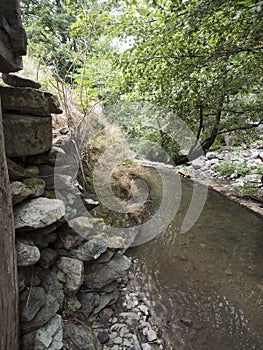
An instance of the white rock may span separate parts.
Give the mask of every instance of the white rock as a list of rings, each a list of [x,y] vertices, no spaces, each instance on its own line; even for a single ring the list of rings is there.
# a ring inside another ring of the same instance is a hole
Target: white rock
[[[142,343],[142,350],[151,350],[152,349],[150,345],[148,343],[144,343],[143,345]]]
[[[157,335],[155,331],[152,329],[150,329],[147,333],[147,339],[150,343],[151,342],[157,339]]]
[[[66,281],[66,288],[76,293],[79,289],[83,283],[84,277],[84,266],[83,262],[76,259],[65,257],[61,257],[59,261],[57,263],[58,272],[57,276],[59,280]]]
[[[17,262],[18,266],[22,267],[23,266],[30,266],[35,264],[39,261],[40,257],[40,252],[38,248],[33,244],[25,240],[23,240],[17,239],[16,243],[17,257]]]

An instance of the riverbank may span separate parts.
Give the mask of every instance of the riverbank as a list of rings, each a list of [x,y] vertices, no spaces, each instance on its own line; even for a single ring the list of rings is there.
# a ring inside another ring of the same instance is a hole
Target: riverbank
[[[263,173],[263,145],[262,141],[257,141],[250,145],[244,145],[237,147],[224,147],[218,150],[211,152],[187,164],[177,168],[180,174],[186,178],[204,185],[208,186],[209,189],[213,190],[238,203],[242,206],[262,217],[263,217],[263,196],[262,198],[263,185],[261,180]]]

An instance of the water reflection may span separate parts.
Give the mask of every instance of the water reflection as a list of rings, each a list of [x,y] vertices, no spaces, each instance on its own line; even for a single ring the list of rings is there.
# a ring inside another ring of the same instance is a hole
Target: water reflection
[[[218,194],[210,192],[203,213],[189,233],[182,234],[178,233],[190,202],[192,191],[192,185],[188,183],[183,183],[183,199],[178,213],[175,219],[165,232],[153,241],[137,248],[133,248],[130,252],[136,262],[134,268],[134,284],[147,299],[153,311],[161,322],[161,326],[169,343],[169,348],[179,350],[258,350],[263,349],[262,311],[263,271],[263,226],[261,220],[235,203],[229,201]]]

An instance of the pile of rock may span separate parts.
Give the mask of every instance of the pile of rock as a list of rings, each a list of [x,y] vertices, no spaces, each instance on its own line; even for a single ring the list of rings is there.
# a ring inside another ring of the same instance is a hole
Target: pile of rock
[[[209,152],[205,155],[198,158],[182,168],[183,169],[197,177],[209,179],[217,179],[228,188],[233,188],[237,187],[250,186],[261,187],[261,178],[263,171],[263,145],[262,141],[257,141],[249,145],[244,144],[238,147],[230,146],[226,146],[216,151]],[[239,166],[244,167],[246,171],[245,174],[235,171],[222,175],[218,170],[218,166],[226,163],[231,163],[234,168]]]
[[[109,307],[103,310],[99,313],[99,318],[91,325],[101,343],[105,343],[104,350],[110,349],[115,350],[126,350],[130,349],[143,350],[158,350],[165,349],[166,346],[162,338],[162,332],[152,321],[151,311],[146,304],[141,296],[131,288],[131,284],[129,284],[121,290],[121,297],[116,311],[112,311]]]
[[[86,198],[87,208],[83,205],[78,182],[65,164],[56,163],[56,159],[59,154],[65,155],[64,149],[52,145],[52,113],[60,113],[58,101],[53,95],[40,91],[37,83],[14,76],[9,75],[3,77],[6,83],[13,86],[0,86],[0,95],[2,102],[5,141],[14,210],[14,215],[19,273],[21,349],[58,350],[64,346],[70,349],[100,349],[101,345],[91,329],[86,324],[106,307],[116,302],[119,297],[119,287],[127,282],[127,276],[131,262],[123,253],[127,246],[122,237],[111,237],[102,221],[90,216],[87,211],[97,204]],[[60,199],[55,198],[55,187],[62,190]],[[79,310],[79,320],[71,321],[75,310]]]

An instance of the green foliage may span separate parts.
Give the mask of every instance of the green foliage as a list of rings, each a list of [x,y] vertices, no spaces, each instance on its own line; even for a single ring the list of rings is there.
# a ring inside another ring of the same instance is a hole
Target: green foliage
[[[256,196],[256,197],[260,195],[260,188],[258,186],[254,186],[244,185],[245,186],[233,187],[233,188],[237,195],[241,197],[244,196]]]
[[[262,97],[262,38],[261,23],[263,11],[260,4],[255,6],[253,1],[244,1],[213,2],[193,0],[178,2],[168,0],[151,2],[145,1],[122,2],[116,21],[115,30],[123,39],[132,36],[134,44],[130,49],[115,56],[115,64],[122,72],[119,76],[119,96],[150,102],[156,106],[164,107],[183,120],[194,129],[198,137],[203,136],[202,145],[207,150],[214,141],[217,135],[227,131],[245,128],[253,130],[252,124],[261,121]],[[170,115],[163,117],[168,123]]]
[[[233,162],[229,161],[225,161],[216,165],[214,169],[217,173],[223,176],[230,176],[234,173],[235,169],[235,166]]]
[[[215,166],[214,170],[219,174],[226,177],[230,177],[233,174],[238,177],[239,176],[244,176],[248,174],[250,170],[246,162],[235,163],[235,162],[226,160],[220,163]]]
[[[263,166],[259,167],[256,167],[253,172],[256,174],[261,175],[263,175]]]
[[[70,302],[67,302],[62,312],[62,316],[64,320],[65,319],[72,317],[76,310],[78,310],[80,308],[79,304],[76,303],[72,301],[68,301]]]
[[[64,80],[74,88],[79,106],[86,112],[92,103],[100,98],[104,100],[106,105],[128,101],[134,101],[170,112],[157,113],[151,117],[146,108],[139,111],[135,104],[129,111],[118,111],[111,119],[118,124],[130,139],[140,139],[158,144],[174,158],[180,154],[180,150],[176,142],[172,140],[177,131],[174,119],[180,118],[190,126],[200,141],[202,148],[206,151],[212,146],[217,137],[221,137],[226,132],[244,132],[246,141],[249,133],[254,137],[256,125],[262,123],[263,95],[262,91],[263,73],[263,38],[262,29],[263,11],[262,1],[247,0],[237,1],[224,1],[190,0],[184,1],[164,0],[149,1],[143,0],[104,1],[88,0],[21,0],[24,21],[29,40],[29,52],[50,67],[57,80]],[[199,151],[199,146],[194,144],[191,151]]]

